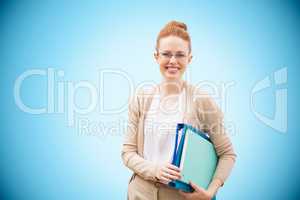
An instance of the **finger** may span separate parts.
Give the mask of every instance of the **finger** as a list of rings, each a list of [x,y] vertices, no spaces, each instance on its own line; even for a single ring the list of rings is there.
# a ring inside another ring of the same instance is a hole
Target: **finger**
[[[172,180],[164,176],[163,175],[160,179],[160,181],[162,181],[164,183],[168,183],[172,181]]]
[[[171,169],[173,169],[177,171],[180,171],[180,168],[175,165],[171,164],[172,163],[167,163],[167,165],[166,166]]]
[[[180,178],[179,176],[175,176],[168,173],[164,173],[163,175],[164,177],[172,180],[176,180]]]
[[[193,188],[195,191],[199,192],[203,192],[204,189],[202,188],[190,181],[189,183]]]
[[[180,190],[179,189],[179,194],[185,198],[186,199],[188,199],[189,195],[189,194]]]
[[[169,163],[166,167],[168,168],[176,171],[179,172],[181,171],[180,168],[179,168],[176,166]]]
[[[169,183],[169,182],[163,178],[161,180],[160,178],[158,182],[160,183],[167,184]]]
[[[181,174],[178,172],[174,170],[170,169],[164,169],[164,171],[163,172],[171,175],[176,177],[180,179],[181,178]]]

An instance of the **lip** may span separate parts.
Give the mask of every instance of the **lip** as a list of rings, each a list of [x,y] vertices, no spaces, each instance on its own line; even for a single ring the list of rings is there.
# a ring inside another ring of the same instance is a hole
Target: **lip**
[[[176,66],[165,66],[166,70],[167,69],[171,68],[169,69],[175,69],[180,70],[180,67]]]
[[[178,74],[180,71],[180,67],[174,66],[165,66],[165,69],[168,74],[173,75]]]

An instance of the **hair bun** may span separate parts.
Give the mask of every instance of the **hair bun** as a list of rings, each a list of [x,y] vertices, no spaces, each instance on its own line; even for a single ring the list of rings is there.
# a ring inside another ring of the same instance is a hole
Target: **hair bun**
[[[185,23],[177,21],[170,21],[170,22],[166,24],[165,28],[171,28],[172,27],[173,28],[174,27],[182,29],[185,31],[187,31],[187,25]]]
[[[159,45],[160,39],[165,37],[172,36],[178,37],[188,42],[189,48],[190,53],[191,51],[191,39],[189,34],[187,31],[187,26],[185,23],[173,20],[173,21],[168,22],[160,31],[157,37],[156,44],[156,51],[159,47]]]

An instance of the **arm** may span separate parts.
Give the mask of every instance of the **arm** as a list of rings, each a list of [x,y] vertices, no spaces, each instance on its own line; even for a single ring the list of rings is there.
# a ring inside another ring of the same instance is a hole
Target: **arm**
[[[166,184],[172,180],[180,179],[180,169],[172,164],[168,163],[157,165],[149,161],[144,159],[143,157],[138,154],[138,150],[137,146],[138,142],[138,133],[140,122],[139,123],[141,109],[142,107],[138,97],[143,97],[143,93],[139,94],[141,95],[137,95],[130,101],[128,115],[128,123],[127,132],[125,136],[125,140],[123,144],[122,153],[122,158],[125,165],[135,173],[147,180],[157,181]]]
[[[222,185],[223,184],[222,181],[216,178],[214,178],[210,184],[208,189],[207,190],[208,193],[210,197],[211,197],[215,196],[218,190]]]
[[[210,200],[212,199],[214,195],[213,195],[208,191],[207,191],[204,189],[195,184],[196,183],[190,182],[190,184],[193,188],[194,190],[195,191],[191,193],[187,193],[180,191],[180,194],[185,198],[183,199],[190,200]]]
[[[137,138],[139,122],[140,115],[141,109],[140,103],[138,97],[138,95],[135,95],[130,101],[128,111],[128,119],[127,132],[126,132],[122,148],[121,156],[124,164],[126,166],[134,172],[142,177],[147,180],[151,180],[156,181],[156,177],[158,172],[157,166],[153,163],[144,159],[143,157],[138,154],[137,147]]]
[[[208,133],[211,139],[214,144],[219,159],[217,167],[212,181],[207,191],[213,196],[217,193],[218,189],[222,186],[230,174],[232,169],[235,162],[236,156],[231,142],[225,131],[223,119],[223,114],[211,97],[210,98],[207,94],[199,93],[196,100],[197,111],[200,124],[205,125],[199,129],[201,129]]]

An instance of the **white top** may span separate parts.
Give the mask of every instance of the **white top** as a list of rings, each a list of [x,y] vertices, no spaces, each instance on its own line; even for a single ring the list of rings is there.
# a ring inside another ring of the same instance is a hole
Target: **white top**
[[[186,91],[184,89],[180,94],[176,95],[171,95],[164,98],[161,98],[159,91],[154,95],[149,109],[145,118],[144,129],[144,158],[153,162],[157,164],[161,164],[172,161],[172,157],[174,148],[176,132],[176,127],[177,123],[183,123],[184,110],[185,100]]]

